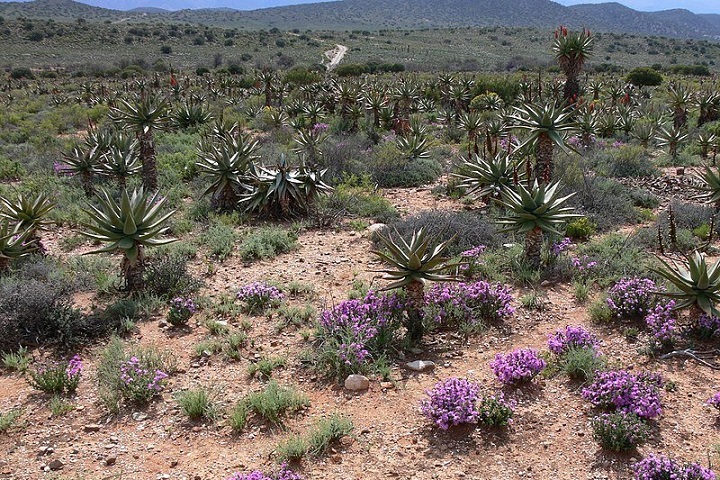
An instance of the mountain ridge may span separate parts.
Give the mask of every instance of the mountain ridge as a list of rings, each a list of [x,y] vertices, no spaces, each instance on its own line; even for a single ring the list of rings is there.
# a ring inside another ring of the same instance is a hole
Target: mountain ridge
[[[585,27],[602,32],[627,33],[685,38],[709,38],[720,39],[720,14],[697,14],[681,8],[656,12],[641,12],[615,2],[567,6],[548,0],[514,0],[509,9],[507,0],[447,0],[440,2],[433,0],[341,0],[326,2],[301,4],[244,11],[225,8],[171,11],[153,8],[145,8],[123,11],[95,7],[71,0],[35,0],[27,2],[0,2],[0,15],[10,18],[52,18],[57,21],[69,21],[81,18],[90,21],[186,22],[226,27],[257,28],[352,30],[410,29],[495,26],[552,28],[562,24],[574,28]],[[127,18],[129,14],[138,14],[137,18]]]

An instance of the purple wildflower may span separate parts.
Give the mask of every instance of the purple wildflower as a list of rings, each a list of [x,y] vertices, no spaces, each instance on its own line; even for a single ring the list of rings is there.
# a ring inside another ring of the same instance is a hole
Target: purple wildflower
[[[477,325],[483,322],[497,321],[512,316],[515,310],[511,305],[512,299],[510,288],[500,283],[494,284],[483,281],[472,283],[457,283],[453,284],[437,283],[432,286],[425,295],[425,314],[436,323],[448,326],[464,325]]]
[[[499,381],[506,385],[526,382],[531,380],[546,367],[546,363],[539,355],[536,349],[518,349],[505,355],[501,354],[497,354],[495,359],[489,364]]]
[[[618,317],[642,317],[651,311],[655,304],[655,293],[658,289],[654,281],[646,278],[621,278],[609,289],[607,302],[614,315]]]
[[[265,282],[254,282],[240,288],[236,295],[238,299],[245,302],[247,312],[253,314],[262,312],[281,301],[284,297],[281,291],[277,288]]]
[[[710,405],[719,410],[720,410],[720,391],[719,391],[709,398],[706,403]]]
[[[676,319],[673,310],[675,303],[674,299],[668,302],[656,305],[645,318],[644,320],[655,342],[665,345],[671,345],[676,337],[677,329]]]
[[[691,463],[682,465],[675,460],[664,455],[656,454],[651,454],[633,465],[634,477],[635,480],[662,480],[666,479],[673,480],[716,480],[716,476],[714,472],[696,463]]]
[[[446,430],[453,426],[478,423],[478,412],[476,408],[479,392],[479,385],[464,379],[452,377],[444,381],[437,383],[433,389],[426,392],[429,398],[422,401],[421,410],[425,416],[441,429]]]
[[[653,419],[662,413],[660,398],[660,389],[664,383],[659,375],[647,372],[635,374],[622,370],[599,372],[593,383],[582,391],[582,396],[596,407],[614,409],[621,412],[632,413],[644,419]]]
[[[554,354],[559,356],[564,354],[572,348],[588,348],[597,352],[597,348],[600,344],[599,339],[592,333],[586,330],[581,326],[566,326],[564,330],[560,330],[552,334],[548,334],[548,348]]]

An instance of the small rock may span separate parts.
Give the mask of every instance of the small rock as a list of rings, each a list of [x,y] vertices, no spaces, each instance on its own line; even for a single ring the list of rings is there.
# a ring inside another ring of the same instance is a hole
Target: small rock
[[[100,425],[96,424],[87,424],[89,425],[85,425],[83,429],[85,433],[86,432],[96,432],[100,431],[101,427]]]
[[[435,363],[431,361],[416,360],[412,362],[406,363],[406,367],[412,371],[421,372],[431,370],[435,368]]]
[[[408,349],[409,352],[414,354],[417,355],[423,353],[423,350],[419,348],[412,348]]]
[[[335,455],[331,455],[330,460],[334,463],[338,464],[342,462],[342,458],[340,454],[333,454]]]
[[[64,463],[60,460],[58,459],[54,459],[56,460],[52,460],[47,466],[52,471],[56,471],[61,469],[64,467]]]
[[[108,456],[107,458],[106,456],[105,463],[108,467],[109,466],[115,465],[117,458],[116,456]]]
[[[138,421],[142,421],[148,418],[148,416],[146,413],[142,412],[134,412],[132,415],[133,420]]]
[[[386,227],[386,224],[380,223],[374,223],[376,224],[372,224],[367,227],[367,231],[371,234],[373,234],[381,230]]]
[[[395,384],[392,382],[381,382],[380,384],[381,388],[386,389],[393,389],[395,388]]]
[[[369,379],[362,375],[355,374],[351,374],[345,379],[344,385],[347,390],[356,391],[363,391],[369,389]]]
[[[162,329],[168,326],[168,323],[162,320],[158,322],[158,327]]]

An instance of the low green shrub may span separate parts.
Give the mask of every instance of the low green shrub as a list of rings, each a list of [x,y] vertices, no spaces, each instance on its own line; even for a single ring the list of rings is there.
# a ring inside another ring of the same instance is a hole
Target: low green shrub
[[[216,403],[211,392],[202,386],[197,388],[180,392],[176,394],[176,400],[182,412],[191,420],[196,421],[203,419],[214,420],[218,414]]]
[[[259,228],[251,232],[244,236],[238,248],[239,253],[242,259],[246,261],[271,259],[279,254],[289,252],[297,248],[297,235],[292,231],[278,227],[272,226]]]
[[[276,425],[282,425],[282,417],[295,412],[310,405],[309,397],[291,387],[282,387],[274,381],[270,381],[262,391],[251,393],[244,399],[250,411],[254,413],[263,419]]]

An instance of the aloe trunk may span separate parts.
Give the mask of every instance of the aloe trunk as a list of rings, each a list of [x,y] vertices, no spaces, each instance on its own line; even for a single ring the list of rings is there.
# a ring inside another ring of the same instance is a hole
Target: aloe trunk
[[[93,182],[93,172],[89,171],[83,171],[81,174],[81,184],[86,196],[91,198],[94,193]]]
[[[145,263],[144,246],[137,244],[137,258],[133,261],[126,255],[123,257],[122,266],[121,266],[125,283],[125,287],[126,291],[132,293],[141,291],[144,287],[144,282],[143,278],[145,270]]]
[[[539,227],[535,227],[526,233],[525,242],[525,256],[526,258],[533,268],[539,267],[541,263],[541,252],[543,241],[543,232]]]
[[[142,164],[143,186],[149,191],[157,191],[157,176],[156,155],[153,134],[151,130],[146,131],[148,132],[138,134],[140,159]]]
[[[538,137],[537,152],[537,162],[535,176],[539,179],[540,183],[547,184],[551,182],[553,169],[554,144],[551,138],[546,134],[542,134]]]
[[[407,330],[407,337],[412,345],[417,345],[421,341],[424,334],[423,318],[422,311],[425,302],[424,295],[424,284],[419,281],[413,281],[405,287],[406,290],[408,303],[406,309],[408,315]]]
[[[238,202],[237,194],[233,187],[228,182],[222,190],[222,191],[215,195],[211,199],[211,206],[214,210],[222,212],[230,212],[236,209]]]

